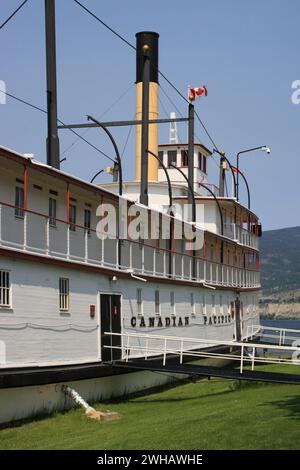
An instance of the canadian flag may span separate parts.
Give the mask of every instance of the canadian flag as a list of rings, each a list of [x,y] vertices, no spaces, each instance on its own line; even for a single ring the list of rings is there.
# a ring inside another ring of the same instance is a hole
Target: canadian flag
[[[189,90],[188,97],[190,102],[195,101],[196,98],[203,96],[207,96],[208,94],[208,92],[206,87],[204,84],[204,86],[196,88],[189,88]]]

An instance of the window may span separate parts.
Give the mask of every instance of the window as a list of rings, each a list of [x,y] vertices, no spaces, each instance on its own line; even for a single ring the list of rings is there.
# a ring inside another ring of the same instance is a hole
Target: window
[[[181,150],[181,166],[184,167],[188,167],[188,155],[187,151],[183,150]]]
[[[202,169],[202,155],[199,151],[198,153],[198,167],[201,171]]]
[[[59,278],[59,307],[61,311],[68,311],[69,309],[69,279],[65,278]]]
[[[191,314],[194,315],[196,314],[195,309],[194,293],[191,293],[190,296],[191,310]]]
[[[91,210],[87,209],[85,209],[84,212],[84,226],[85,230],[88,234],[88,235],[90,234],[91,224]]]
[[[171,163],[172,164],[176,166],[177,160],[177,151],[175,150],[172,150],[168,151],[168,164],[169,168]]]
[[[155,290],[155,314],[160,314],[160,294],[159,290]]]
[[[137,309],[137,313],[138,315],[142,315],[143,313],[142,296],[142,289],[140,288],[138,288],[136,292]]]
[[[15,216],[18,217],[24,218],[24,209],[23,211],[24,205],[24,189],[21,187],[17,186],[16,188],[15,197],[15,207],[16,205],[15,212]]]
[[[171,311],[171,315],[175,316],[176,315],[175,306],[175,296],[174,292],[170,292],[170,303]]]
[[[205,173],[207,173],[207,159],[203,154],[202,156],[202,171]]]
[[[227,296],[227,313],[230,314],[231,312],[231,305],[230,298],[231,297]]]
[[[202,299],[202,314],[205,315],[206,315],[206,298],[205,294],[203,294]]]
[[[215,295],[212,295],[212,313],[214,316],[215,312]]]
[[[70,203],[69,214],[70,230],[75,231],[76,229],[76,206],[71,204]]]
[[[56,215],[57,203],[56,199],[52,198],[49,198],[49,222],[50,226],[55,227],[56,225]]]
[[[164,153],[163,151],[159,151],[158,154],[159,162],[159,166],[161,169],[163,161]]]
[[[10,305],[10,275],[9,271],[6,271],[0,270],[0,306],[5,307],[9,307]]]

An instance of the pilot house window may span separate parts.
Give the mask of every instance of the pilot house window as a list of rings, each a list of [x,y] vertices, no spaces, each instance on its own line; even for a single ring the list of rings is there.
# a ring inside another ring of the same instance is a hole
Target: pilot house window
[[[10,275],[9,271],[6,271],[0,270],[0,306],[2,307],[6,307],[10,306]]]
[[[188,154],[186,150],[182,150],[181,153],[181,166],[184,167],[188,167]]]
[[[158,154],[159,162],[159,166],[160,168],[164,166],[162,165],[163,163],[164,152],[163,151],[159,151]]]
[[[61,311],[68,311],[69,309],[69,279],[65,278],[60,278],[59,281],[59,307]]]
[[[169,151],[168,152],[168,166],[170,167],[172,165],[176,166],[177,155],[177,151],[175,150],[171,150]]]

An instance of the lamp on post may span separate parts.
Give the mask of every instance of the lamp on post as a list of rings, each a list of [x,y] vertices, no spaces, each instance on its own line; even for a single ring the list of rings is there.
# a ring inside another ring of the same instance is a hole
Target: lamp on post
[[[258,146],[260,147],[256,147],[244,150],[237,153],[237,157],[236,166],[237,170],[236,187],[236,194],[237,202],[239,199],[239,173],[240,175],[239,168],[239,161],[240,155],[258,150],[260,150],[269,154],[271,153],[271,149],[269,147],[265,146]]]

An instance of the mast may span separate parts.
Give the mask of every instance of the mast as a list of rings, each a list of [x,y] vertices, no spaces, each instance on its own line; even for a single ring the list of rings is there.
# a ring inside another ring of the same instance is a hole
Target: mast
[[[55,21],[55,0],[45,0],[45,22],[46,44],[46,58],[47,80],[47,125],[48,129],[47,142],[47,163],[48,165],[58,169],[60,168],[59,141],[57,123],[57,93],[56,70],[56,44]]]

